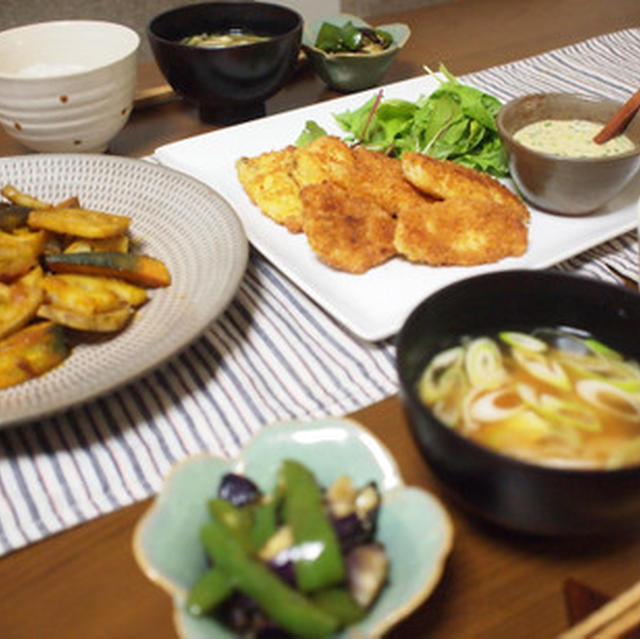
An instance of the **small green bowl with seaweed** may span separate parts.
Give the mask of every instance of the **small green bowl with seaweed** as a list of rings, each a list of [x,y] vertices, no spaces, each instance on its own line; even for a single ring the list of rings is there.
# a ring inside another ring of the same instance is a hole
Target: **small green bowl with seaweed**
[[[355,16],[346,13],[314,21],[305,27],[302,39],[302,48],[315,71],[328,87],[341,92],[350,92],[367,89],[377,85],[389,68],[399,50],[404,46],[411,34],[409,27],[401,22],[374,27]]]

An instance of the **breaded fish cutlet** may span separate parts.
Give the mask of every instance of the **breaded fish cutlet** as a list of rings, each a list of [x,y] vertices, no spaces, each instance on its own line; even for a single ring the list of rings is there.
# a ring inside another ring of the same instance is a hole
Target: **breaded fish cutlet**
[[[518,256],[523,254],[527,246],[527,227],[517,212],[511,207],[491,202],[460,197],[455,197],[403,212],[398,219],[394,241],[397,251],[411,261],[429,264],[433,266],[450,265],[466,266],[494,262],[509,256]]]
[[[299,196],[299,187],[292,175],[295,165],[295,159],[296,147],[290,146],[282,150],[267,152],[252,158],[242,157],[236,163],[236,169],[239,181],[254,204],[258,206],[263,213],[284,226],[291,232],[297,233],[302,230],[302,206]]]
[[[394,216],[403,210],[419,206],[424,203],[425,198],[432,199],[419,192],[416,188],[405,179],[400,162],[379,152],[372,151],[362,147],[358,147],[353,150],[355,162],[352,177],[351,187],[357,192],[371,200]]]
[[[310,246],[322,262],[337,269],[354,273],[362,273],[375,266],[384,262],[396,254],[394,245],[395,219],[383,209],[370,200],[348,191],[336,183],[325,181],[320,184],[306,186],[301,191],[301,198],[303,205],[303,229]]]
[[[295,176],[301,187],[311,184],[316,184],[328,179],[346,188],[353,183],[353,172],[355,164],[355,160],[352,149],[340,139],[334,136],[321,136],[305,146],[298,149]]]
[[[338,138],[330,136],[322,136],[305,147],[300,148],[289,146],[282,150],[267,152],[253,158],[243,157],[236,162],[236,169],[239,180],[251,200],[266,215],[287,228],[290,232],[299,233],[302,229],[302,205],[299,194],[300,190],[306,186],[319,183],[328,178],[346,187],[353,182],[352,178],[354,159],[350,148]]]
[[[401,165],[405,178],[421,191],[437,199],[444,200],[456,197],[462,197],[472,199],[485,200],[512,207],[516,210],[525,222],[529,220],[529,211],[518,196],[491,176],[447,160],[439,160],[426,155],[406,151],[401,158]]]

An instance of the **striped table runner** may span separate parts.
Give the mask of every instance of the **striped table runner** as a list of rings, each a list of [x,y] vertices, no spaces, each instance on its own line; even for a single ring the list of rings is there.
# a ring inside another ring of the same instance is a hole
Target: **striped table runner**
[[[191,347],[141,380],[110,395],[50,419],[0,432],[0,555],[147,497],[157,491],[171,465],[191,454],[206,451],[232,457],[256,431],[274,420],[346,414],[397,392],[393,340],[369,344],[352,337],[259,255],[253,253],[238,293],[225,314]],[[640,29],[629,29],[464,77],[463,81],[471,83],[504,100],[520,94],[543,90],[573,90],[606,95],[623,100],[637,88],[640,59]],[[634,280],[637,276],[638,253],[636,233],[628,233],[556,267],[619,284],[616,272]]]

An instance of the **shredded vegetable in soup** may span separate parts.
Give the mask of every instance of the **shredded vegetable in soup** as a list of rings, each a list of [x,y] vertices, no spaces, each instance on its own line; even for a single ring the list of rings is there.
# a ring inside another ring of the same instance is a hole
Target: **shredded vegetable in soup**
[[[491,335],[464,338],[458,344],[439,353],[429,361],[418,382],[417,390],[421,399],[442,422],[474,441],[498,451],[530,462],[561,467],[611,469],[640,464],[640,362],[630,359],[590,336],[567,329],[538,329],[531,332],[504,331]]]
[[[263,41],[268,40],[270,36],[264,36],[246,31],[236,29],[232,29],[224,32],[212,33],[203,33],[187,37],[182,40],[182,44],[207,48],[219,48],[244,45],[252,44]]]

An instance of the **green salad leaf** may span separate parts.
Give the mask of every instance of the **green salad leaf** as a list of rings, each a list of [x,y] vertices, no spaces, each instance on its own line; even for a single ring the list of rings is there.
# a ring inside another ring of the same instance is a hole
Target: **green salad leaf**
[[[308,145],[316,139],[327,135],[327,132],[313,120],[309,120],[305,123],[305,127],[296,140],[294,145],[301,147]]]
[[[430,96],[421,96],[414,102],[398,99],[382,100],[380,93],[355,110],[334,114],[334,118],[342,129],[347,132],[346,142],[363,144],[368,148],[398,157],[407,151],[424,153],[440,159],[447,159],[501,178],[508,175],[508,158],[497,131],[496,117],[502,105],[498,99],[475,88],[461,83],[441,64],[440,71],[445,78]]]

